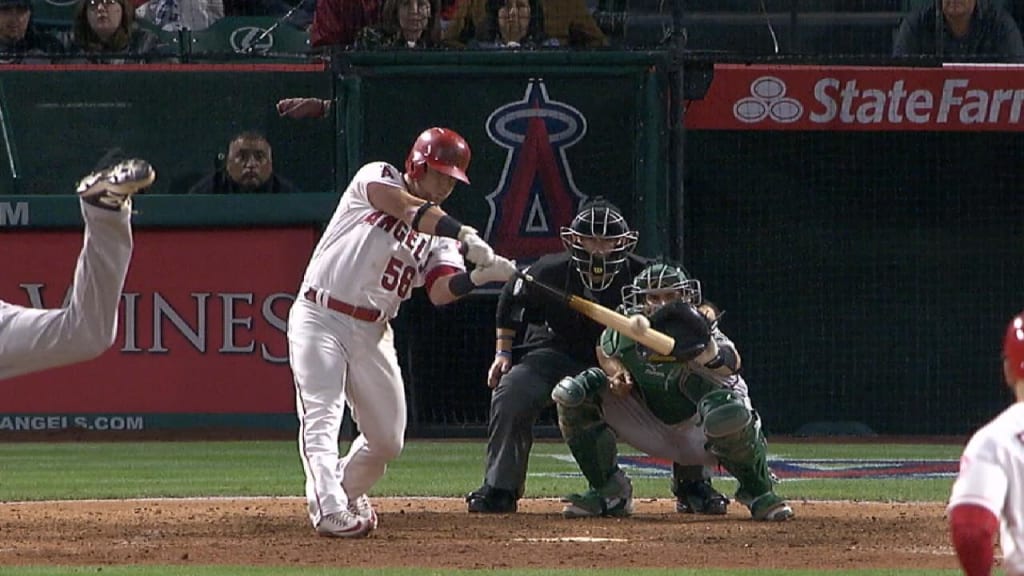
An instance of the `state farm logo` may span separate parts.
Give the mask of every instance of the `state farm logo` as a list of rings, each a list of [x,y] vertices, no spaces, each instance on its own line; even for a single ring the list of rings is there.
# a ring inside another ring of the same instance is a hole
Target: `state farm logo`
[[[795,99],[786,96],[787,85],[780,78],[769,76],[764,76],[754,80],[751,84],[750,89],[751,96],[740,99],[733,105],[733,114],[736,119],[745,123],[757,123],[769,117],[776,122],[785,124],[797,121],[803,114],[803,107],[800,102]]]

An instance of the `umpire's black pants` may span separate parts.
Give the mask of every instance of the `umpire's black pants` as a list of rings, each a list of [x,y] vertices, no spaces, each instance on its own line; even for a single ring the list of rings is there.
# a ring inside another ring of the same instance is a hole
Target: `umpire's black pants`
[[[513,492],[518,499],[523,496],[529,456],[533,441],[533,426],[541,411],[552,404],[550,394],[558,381],[567,376],[574,376],[591,365],[578,361],[566,354],[550,348],[540,348],[529,352],[503,376],[492,393],[489,420],[489,435],[485,481],[491,487]]]

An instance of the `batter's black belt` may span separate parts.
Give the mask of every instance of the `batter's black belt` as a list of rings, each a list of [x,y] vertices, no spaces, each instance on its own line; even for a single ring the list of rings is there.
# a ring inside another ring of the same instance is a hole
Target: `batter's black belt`
[[[352,305],[328,296],[324,294],[323,303],[317,299],[318,291],[313,288],[309,288],[304,294],[305,299],[316,304],[325,306],[330,309],[365,322],[376,322],[381,318],[382,312],[378,310],[370,308],[366,308]]]

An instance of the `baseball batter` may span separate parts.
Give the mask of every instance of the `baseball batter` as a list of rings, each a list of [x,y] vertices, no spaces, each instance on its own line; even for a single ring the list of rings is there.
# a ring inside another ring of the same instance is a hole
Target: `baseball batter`
[[[415,287],[424,287],[433,305],[445,305],[490,282],[506,281],[515,271],[515,263],[495,254],[474,229],[458,222],[438,207],[452,192],[456,182],[469,183],[466,172],[472,153],[462,136],[447,128],[430,128],[418,136],[407,157],[404,173],[386,162],[372,162],[362,167],[347,187],[310,260],[288,321],[289,356],[297,393],[300,453],[305,473],[309,517],[320,536],[361,537],[377,526],[377,517],[365,493],[384,475],[388,463],[399,455],[403,447],[406,419],[404,388],[389,323]],[[339,434],[346,403],[361,432],[343,458],[339,458]],[[459,242],[475,269],[467,274]]]
[[[1003,347],[1003,370],[1005,383],[1015,394],[1015,402],[985,426],[978,430],[968,443],[961,458],[958,477],[953,486],[948,508],[951,537],[964,573],[968,576],[991,575],[993,564],[993,547],[997,526],[1003,557],[1003,569],[1008,576],[1024,576],[1024,462],[1024,312],[1013,318],[1006,330]]]
[[[145,160],[132,159],[111,164],[101,160],[101,168],[81,180],[76,188],[85,225],[84,243],[76,265],[71,293],[67,305],[59,309],[33,309],[0,301],[0,380],[12,377],[87,360],[100,355],[112,345],[116,336],[118,307],[133,248],[131,224],[131,196],[152,184],[156,173]]]
[[[662,322],[680,323],[683,336],[675,335],[676,343],[688,343],[686,358],[657,358],[630,339],[610,328],[603,331],[597,353],[601,368],[591,368],[574,377],[562,379],[550,394],[558,405],[559,427],[591,488],[584,493],[568,495],[563,513],[567,517],[630,515],[632,508],[632,488],[629,479],[617,465],[616,438],[648,454],[682,464],[720,464],[740,482],[735,498],[748,507],[754,520],[779,521],[794,516],[791,507],[773,491],[771,474],[767,465],[767,448],[756,411],[752,410],[746,383],[739,374],[740,358],[734,344],[717,326],[717,309],[704,302],[699,281],[688,277],[681,268],[660,262],[644,269],[623,292],[623,305],[627,314],[643,314],[657,330]]]

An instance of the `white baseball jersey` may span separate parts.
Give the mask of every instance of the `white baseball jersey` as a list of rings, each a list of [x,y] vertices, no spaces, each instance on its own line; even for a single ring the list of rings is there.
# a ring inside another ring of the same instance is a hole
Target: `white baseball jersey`
[[[1015,403],[978,431],[967,444],[961,457],[959,475],[952,489],[949,508],[962,504],[978,505],[991,511],[1000,521],[1000,546],[1003,552],[1005,573],[1009,576],[1024,576],[1024,403]]]
[[[312,256],[304,277],[304,286],[323,289],[332,297],[352,305],[380,310],[390,319],[397,314],[401,302],[409,298],[413,288],[424,285],[432,272],[444,266],[464,271],[465,265],[455,240],[416,232],[400,220],[373,207],[367,196],[367,185],[376,182],[405,189],[402,173],[386,162],[372,162],[362,167],[351,181]]]

